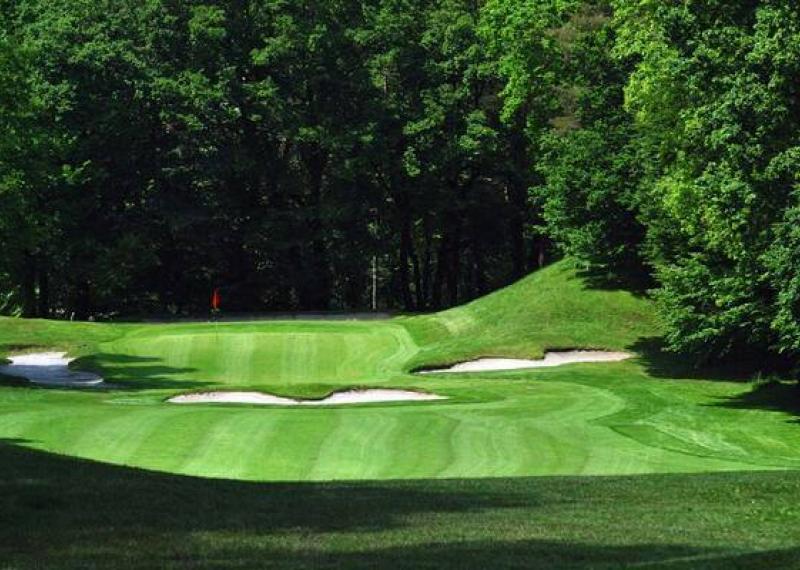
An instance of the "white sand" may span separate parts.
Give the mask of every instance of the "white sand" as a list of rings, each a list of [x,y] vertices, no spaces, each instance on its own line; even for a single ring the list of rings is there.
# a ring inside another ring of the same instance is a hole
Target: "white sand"
[[[66,353],[47,352],[13,356],[8,357],[12,364],[0,365],[0,374],[23,378],[37,384],[70,387],[96,387],[103,384],[103,378],[93,373],[69,370],[68,365],[74,359],[66,357]]]
[[[336,392],[323,399],[318,400],[296,399],[286,398],[258,392],[211,392],[181,395],[168,399],[172,403],[182,404],[203,403],[230,403],[291,406],[300,405],[336,405],[362,403],[391,402],[402,401],[425,401],[447,399],[437,395],[405,390],[379,389],[370,389],[368,390],[352,390]]]
[[[457,364],[447,368],[419,371],[423,374],[442,373],[473,372],[496,371],[552,367],[573,363],[606,362],[616,362],[631,358],[631,354],[623,352],[614,352],[579,350],[572,351],[547,352],[544,359],[538,360],[494,358],[484,358]]]

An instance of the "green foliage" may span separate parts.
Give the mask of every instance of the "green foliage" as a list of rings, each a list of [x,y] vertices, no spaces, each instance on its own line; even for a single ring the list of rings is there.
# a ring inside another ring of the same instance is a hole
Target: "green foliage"
[[[766,281],[773,290],[778,292],[775,301],[775,312],[770,314],[773,318],[771,325],[778,336],[780,350],[795,356],[800,354],[800,263],[800,206],[797,202],[797,194],[795,193],[794,205],[786,210],[783,219],[778,222],[775,229],[775,239],[763,256],[762,260],[767,269]]]
[[[518,145],[525,125],[501,123],[498,74],[479,31],[483,8],[465,0],[344,2],[333,1],[206,2],[122,1],[108,7],[98,0],[17,2],[2,23],[7,45],[24,64],[24,81],[0,81],[0,99],[31,104],[23,113],[29,140],[17,143],[9,132],[2,144],[25,149],[28,158],[3,150],[13,170],[1,175],[12,203],[0,215],[0,224],[16,224],[7,233],[20,241],[0,264],[26,300],[26,314],[87,316],[204,310],[211,287],[225,286],[226,310],[362,308],[372,259],[378,257],[382,305],[410,309],[451,304],[506,283],[530,269],[542,245],[525,230],[536,214],[524,191],[531,164],[530,149]]]
[[[783,289],[792,282],[765,279],[770,261],[763,252],[781,248],[775,225],[784,221],[798,170],[795,132],[799,124],[793,79],[800,70],[795,57],[800,33],[800,13],[792,3],[781,2],[764,5],[689,2],[680,7],[656,3],[616,3],[620,53],[640,59],[627,86],[627,104],[636,117],[643,142],[659,150],[654,179],[641,186],[641,201],[652,205],[642,215],[649,232],[647,248],[663,287],[658,293],[670,328],[671,346],[707,357],[730,354],[737,348],[768,350],[791,347],[778,337],[772,327],[786,329],[786,304],[779,310],[773,300],[792,295]]]
[[[762,3],[633,1],[384,0],[350,3],[327,1],[118,2],[107,9],[95,0],[9,2],[0,31],[0,225],[2,286],[29,315],[88,316],[204,310],[211,287],[224,286],[227,310],[361,308],[369,299],[369,270],[375,258],[382,306],[418,310],[456,304],[508,283],[544,262],[551,241],[595,274],[655,288],[671,347],[705,361],[746,350],[791,357],[798,351],[794,229],[800,151],[796,78],[800,71],[800,13],[789,0]]]
[[[645,232],[635,215],[638,186],[644,174],[641,154],[630,119],[622,108],[623,88],[626,77],[626,65],[615,60],[611,54],[615,39],[608,10],[601,6],[586,5],[576,12],[557,32],[563,63],[560,83],[562,116],[554,124],[556,128],[542,138],[543,155],[538,165],[543,181],[534,191],[543,208],[543,217],[549,233],[567,253],[596,268],[617,273],[635,274],[643,272],[639,248]]]
[[[537,152],[536,169],[541,178],[533,186],[533,198],[541,205],[544,229],[563,250],[585,263],[592,273],[634,278],[639,285],[653,279],[670,347],[703,361],[747,353],[797,355],[795,250],[792,224],[800,163],[796,135],[800,122],[795,78],[800,70],[800,13],[794,3],[660,2],[619,0],[566,6],[560,22],[542,24],[528,15],[531,26],[549,26],[552,43],[543,61],[558,73],[548,75],[549,87],[532,81],[527,74],[542,68],[543,62],[529,59],[534,50],[523,50],[528,59],[508,55],[497,59],[506,79],[505,96],[506,112],[522,111],[540,121],[544,116],[525,110],[523,101],[542,92],[557,96],[558,112],[550,116],[550,129],[526,133]],[[515,7],[489,3],[492,27],[502,31],[494,33],[514,55],[508,38],[524,39],[512,14],[525,13],[528,3]],[[766,368],[780,359],[765,358]]]
[[[483,10],[481,31],[488,41],[488,45],[500,75],[507,81],[501,94],[503,101],[503,117],[507,122],[520,112],[525,116],[529,129],[535,131],[546,127],[549,114],[539,112],[542,106],[552,112],[555,108],[552,86],[558,81],[556,76],[560,73],[557,40],[552,31],[580,2],[565,0],[539,1],[489,0]]]

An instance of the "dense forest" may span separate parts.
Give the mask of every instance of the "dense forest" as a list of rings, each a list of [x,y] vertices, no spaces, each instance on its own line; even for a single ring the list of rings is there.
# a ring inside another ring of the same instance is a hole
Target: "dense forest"
[[[800,344],[800,8],[793,0],[751,1],[383,0],[0,0],[0,311],[35,316],[94,318],[206,311],[211,290],[218,288],[229,311],[367,309],[374,270],[380,308],[419,311],[451,306],[503,285],[564,253],[600,281],[649,291],[659,303],[670,346],[702,361],[738,353],[798,356]]]
[[[3,280],[26,315],[74,314],[81,316],[207,310],[210,291],[219,286],[226,310],[356,309],[369,306],[372,268],[377,267],[380,307],[421,310],[456,304],[514,280],[540,264],[547,241],[534,229],[538,219],[527,192],[537,176],[531,165],[532,143],[556,108],[549,90],[528,97],[527,109],[503,116],[503,80],[488,50],[481,9],[475,2],[225,1],[216,3],[176,1],[29,0],[4,2],[2,87],[3,115],[2,190]]]

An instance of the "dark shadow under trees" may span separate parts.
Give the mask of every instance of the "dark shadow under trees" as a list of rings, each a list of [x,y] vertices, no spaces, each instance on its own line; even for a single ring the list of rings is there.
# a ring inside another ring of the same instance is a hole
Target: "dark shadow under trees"
[[[544,478],[323,483],[253,483],[175,476],[61,457],[23,448],[35,442],[8,439],[0,444],[0,561],[12,568],[156,567],[195,568],[614,568],[645,564],[648,568],[793,568],[800,552],[791,538],[797,534],[776,516],[751,518],[751,536],[772,537],[783,523],[780,545],[735,544],[737,531],[727,523],[746,511],[751,514],[774,512],[774,502],[800,489],[800,475],[769,473],[587,478]],[[721,511],[698,519],[692,513],[693,509]],[[687,531],[676,540],[675,528]]]
[[[175,367],[163,365],[160,358],[117,354],[99,353],[78,358],[70,364],[70,368],[92,372],[102,376],[107,385],[98,387],[80,388],[61,386],[53,384],[41,384],[33,383],[21,378],[0,375],[3,385],[15,387],[34,388],[49,390],[85,390],[89,391],[108,390],[165,390],[170,389],[191,390],[211,385],[214,383],[183,379],[185,375],[198,370],[190,367]]]
[[[764,375],[773,374],[788,378],[791,371],[789,361],[770,354],[738,352],[722,360],[700,364],[690,356],[669,351],[663,338],[654,336],[640,339],[628,348],[639,356],[638,360],[650,375],[658,378],[681,379],[738,381],[749,381]]]
[[[751,391],[715,404],[716,406],[737,409],[754,409],[778,412],[793,416],[793,422],[800,423],[800,384],[793,382],[771,380],[771,381],[755,383]]]

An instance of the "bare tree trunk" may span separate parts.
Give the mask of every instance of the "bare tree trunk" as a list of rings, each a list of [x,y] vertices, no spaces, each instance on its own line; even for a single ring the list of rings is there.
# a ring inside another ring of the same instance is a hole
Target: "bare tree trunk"
[[[400,233],[399,274],[402,302],[405,310],[410,312],[413,308],[413,304],[410,286],[410,280],[409,263],[413,246],[411,230],[410,200],[406,189],[401,194],[398,206],[400,217]]]
[[[418,255],[412,243],[411,259],[412,265],[414,287],[415,309],[420,311],[424,306],[424,300],[422,278],[420,263]]]
[[[23,307],[23,316],[28,317],[37,317],[36,278],[37,274],[35,257],[29,253],[25,253],[23,257],[23,269],[22,267],[23,277],[21,287]]]
[[[92,302],[90,298],[91,294],[90,284],[84,279],[80,279],[77,283],[74,290],[73,311],[77,320],[86,320],[91,314],[92,306]]]
[[[448,270],[447,255],[449,251],[449,241],[450,237],[446,230],[443,233],[436,258],[436,268],[433,282],[431,298],[433,309],[442,309],[443,289],[447,271]]]
[[[304,282],[297,284],[299,297],[304,309],[325,310],[329,308],[332,295],[332,279],[327,249],[325,241],[322,207],[323,177],[327,162],[324,150],[316,146],[303,153],[304,162],[308,172],[308,201],[307,206],[311,215],[308,224],[309,233],[311,237],[310,256],[308,270],[304,278]]]
[[[424,243],[424,255],[422,267],[422,274],[421,278],[418,305],[419,309],[428,308],[432,303],[432,294],[431,290],[432,278],[432,234],[431,221],[427,215],[423,220]]]
[[[50,314],[50,295],[49,276],[47,270],[41,267],[38,274],[38,316],[44,318],[48,317]]]
[[[460,220],[457,216],[453,222],[453,226],[451,230],[451,236],[447,253],[447,263],[448,267],[447,274],[447,281],[448,305],[453,306],[457,305],[459,301],[459,291],[461,267],[461,227]]]
[[[516,133],[510,141],[512,158],[515,165],[515,170],[509,178],[507,190],[507,197],[510,207],[510,214],[508,224],[511,235],[512,278],[519,279],[527,273],[527,259],[525,239],[525,227],[529,213],[528,190],[530,182],[528,178],[522,174],[529,171],[529,155],[526,141],[523,134],[524,130],[523,126],[520,122]],[[517,120],[522,121],[522,116]]]

